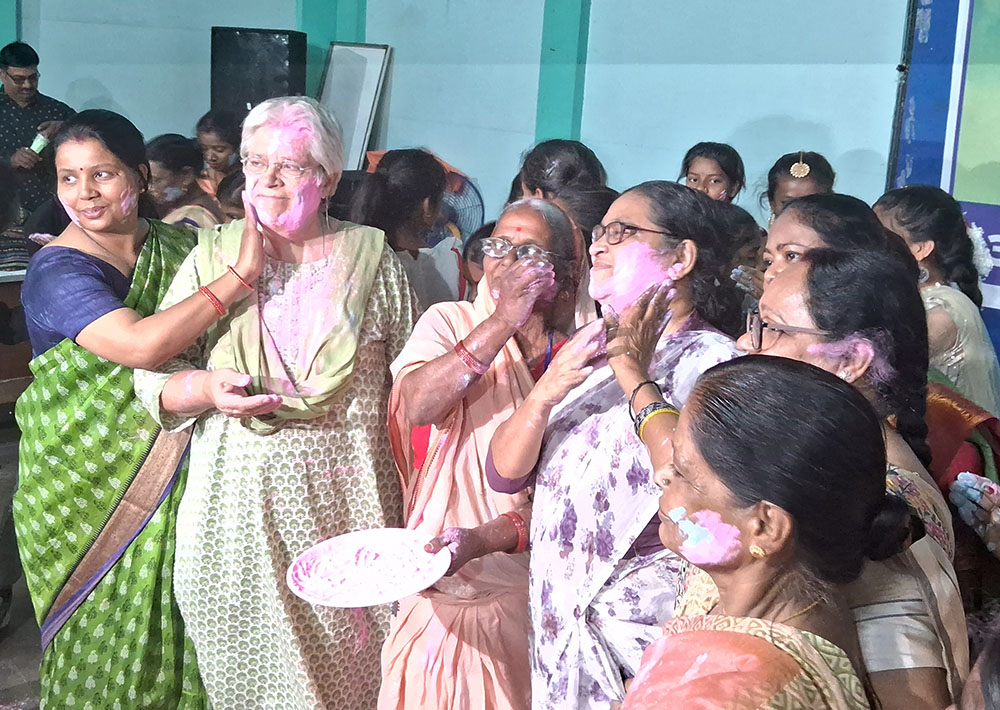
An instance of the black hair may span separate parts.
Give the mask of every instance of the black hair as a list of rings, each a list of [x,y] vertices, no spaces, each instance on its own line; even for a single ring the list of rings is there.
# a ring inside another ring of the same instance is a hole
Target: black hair
[[[981,307],[983,299],[979,283],[979,275],[973,259],[973,247],[961,207],[953,197],[939,187],[924,185],[915,185],[891,190],[877,200],[874,207],[883,210],[901,227],[907,232],[906,236],[913,242],[934,241],[935,248],[930,257],[940,270],[945,280],[957,284],[960,289],[977,307]]]
[[[605,185],[607,181],[607,174],[605,168],[591,149],[579,141],[563,139],[553,139],[539,143],[525,155],[518,177],[530,194],[540,189],[546,198],[566,188],[589,189]]]
[[[484,258],[482,241],[492,235],[496,225],[496,221],[492,221],[486,223],[470,235],[464,246],[462,255],[463,261],[472,263],[482,267]]]
[[[731,146],[725,143],[711,142],[698,142],[688,150],[684,157],[682,162],[680,180],[687,175],[694,160],[698,158],[714,159],[735,189],[731,197],[735,197],[745,186],[745,171],[742,159],[737,151]]]
[[[39,65],[39,57],[36,51],[29,45],[23,42],[12,42],[0,49],[0,68],[5,69],[10,67],[21,68],[27,68]]]
[[[405,149],[386,151],[374,172],[367,174],[352,201],[351,221],[380,229],[385,233],[390,244],[394,244],[396,233],[420,214],[424,200],[429,200],[431,204],[440,204],[447,184],[447,175],[444,168],[434,155],[422,149]]]
[[[241,142],[241,129],[242,119],[236,112],[224,109],[210,111],[203,115],[196,124],[196,133],[214,133],[233,148],[234,152],[239,153]]]
[[[194,140],[178,134],[165,134],[156,137],[147,143],[146,148],[148,161],[160,162],[169,172],[178,173],[190,168],[197,175],[201,170],[203,163],[203,155],[201,149]]]
[[[242,194],[245,188],[245,177],[242,171],[237,171],[228,175],[220,181],[216,191],[216,197],[221,205],[234,207],[243,208]]]
[[[759,248],[763,246],[765,233],[757,223],[751,214],[744,209],[731,203],[719,202],[717,206],[722,222],[722,245],[720,249],[721,255],[722,278],[729,278],[730,270],[736,266],[734,262],[738,253],[747,246],[753,245]]]
[[[18,184],[15,178],[13,171],[6,162],[0,160],[0,233],[9,228],[13,222],[16,214],[16,209],[18,202]]]
[[[705,194],[674,182],[664,181],[649,181],[628,189],[622,195],[635,192],[646,198],[650,204],[649,220],[657,227],[673,235],[679,240],[689,239],[697,245],[698,257],[690,276],[695,308],[699,314],[720,331],[734,336],[742,329],[741,309],[742,298],[731,280],[719,278],[727,252],[723,232],[723,221],[717,203]]]
[[[865,559],[883,560],[901,551],[907,538],[910,511],[904,501],[885,492],[886,453],[880,419],[862,394],[832,374],[806,363],[785,358],[751,355],[714,366],[700,377],[685,407],[690,416],[690,431],[699,453],[740,505],[748,507],[765,500],[786,511],[794,521],[795,558],[810,573],[827,584],[849,583],[860,575]]]
[[[53,141],[55,153],[65,142],[93,139],[99,142],[112,153],[130,170],[136,175],[140,188],[138,203],[140,217],[151,217],[156,215],[156,210],[147,192],[149,181],[149,167],[143,135],[133,123],[120,114],[104,109],[88,109],[75,114],[63,122]],[[145,165],[145,174],[139,169]]]
[[[993,633],[987,640],[976,662],[979,667],[980,681],[985,710],[1000,710],[1000,633],[995,628]]]
[[[595,226],[600,223],[613,202],[618,198],[619,194],[616,190],[606,186],[597,186],[587,189],[564,188],[555,192],[551,197],[558,200],[565,207],[571,218],[580,229],[584,237],[585,247],[589,249],[592,238],[592,231]]]
[[[912,255],[907,262],[897,249],[857,249],[848,251],[824,248],[811,250],[803,257],[808,264],[809,311],[817,327],[829,333],[827,341],[838,341],[857,336],[867,339],[875,350],[875,359],[865,375],[873,394],[875,408],[884,417],[894,417],[896,429],[923,464],[929,465],[931,454],[927,441],[926,407],[928,360],[928,338],[925,312],[913,271]]]
[[[855,249],[882,249],[885,243],[887,232],[872,209],[864,201],[852,196],[836,193],[818,193],[789,201],[781,214],[793,214],[796,221],[819,234],[825,245],[831,248],[848,250]]]
[[[836,175],[829,161],[822,155],[816,152],[808,151],[799,151],[782,155],[767,172],[767,188],[760,198],[762,204],[766,201],[772,204],[780,179],[801,180],[811,180],[817,188],[817,193],[827,193],[832,192]],[[800,178],[795,177],[790,171],[794,164],[801,162],[810,167],[807,175]]]
[[[507,200],[508,204],[524,197],[520,173],[513,178]]]

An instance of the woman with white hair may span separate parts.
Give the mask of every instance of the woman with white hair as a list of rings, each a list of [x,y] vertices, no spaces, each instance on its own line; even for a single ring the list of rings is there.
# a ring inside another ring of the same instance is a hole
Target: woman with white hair
[[[291,560],[319,541],[358,529],[402,525],[401,496],[384,421],[391,379],[388,364],[398,355],[410,332],[417,308],[401,266],[379,230],[330,219],[324,206],[341,176],[343,161],[342,135],[334,117],[314,100],[301,96],[263,101],[245,119],[241,149],[249,208],[247,219],[256,222],[264,237],[266,260],[261,278],[244,285],[255,293],[232,308],[192,347],[154,372],[137,374],[137,391],[166,430],[194,425],[189,484],[179,510],[174,586],[214,709],[375,708],[380,675],[379,653],[389,622],[388,608],[376,607],[354,612],[310,605],[294,596],[284,582]],[[199,233],[198,245],[180,269],[161,306],[165,307],[227,270],[245,225],[240,221]]]

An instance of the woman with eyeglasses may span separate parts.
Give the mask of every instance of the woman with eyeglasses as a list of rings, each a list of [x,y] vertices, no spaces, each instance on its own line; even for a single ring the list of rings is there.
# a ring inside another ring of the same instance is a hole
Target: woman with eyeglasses
[[[390,437],[403,485],[406,526],[436,536],[429,549],[448,546],[452,553],[451,573],[428,590],[401,601],[384,648],[380,710],[436,708],[527,710],[530,706],[530,679],[528,655],[527,533],[530,516],[529,492],[497,493],[486,482],[486,455],[495,428],[522,404],[576,326],[574,315],[579,258],[573,223],[557,205],[531,197],[506,206],[491,235],[482,241],[485,274],[474,302],[436,303],[420,318],[409,341],[392,366],[395,379],[389,404]],[[604,327],[597,322],[585,330],[596,332]]]
[[[650,478],[651,462],[639,439],[646,436],[669,437],[673,422],[701,371],[737,355],[731,339],[724,333],[739,316],[739,298],[731,284],[719,285],[720,222],[715,203],[708,196],[672,182],[647,182],[622,193],[593,232],[591,294],[600,303],[610,323],[609,333],[599,323],[583,329],[567,343],[521,405],[497,431],[492,440],[487,470],[496,489],[514,492],[535,484],[531,529],[530,604],[532,627],[532,691],[534,708],[605,708],[624,697],[624,680],[636,672],[644,647],[660,635],[659,625],[671,615],[681,563],[657,538],[657,490]]]
[[[750,315],[747,331],[737,343],[744,351],[791,358],[819,366],[853,385],[867,397],[881,417],[888,458],[887,490],[905,500],[912,510],[910,544],[906,551],[867,568],[847,590],[871,683],[884,709],[942,708],[957,698],[968,670],[969,653],[963,609],[952,562],[955,541],[949,509],[925,467],[929,459],[926,424],[927,330],[912,257],[899,245],[889,247],[895,235],[888,234],[884,248],[847,250],[811,249],[771,278],[760,300],[760,311]],[[793,201],[779,219],[795,207]],[[830,242],[839,238],[823,232]]]
[[[219,710],[261,708],[372,708],[376,706],[380,674],[380,647],[388,628],[390,609],[384,606],[354,611],[312,605],[294,595],[285,582],[285,572],[296,557],[318,542],[353,530],[402,525],[399,488],[384,420],[390,385],[389,363],[401,351],[415,319],[416,305],[401,266],[379,230],[330,219],[324,202],[335,190],[343,168],[343,138],[335,117],[312,98],[288,97],[264,101],[244,121],[242,149],[249,217],[262,231],[266,256],[261,276],[240,281],[249,297],[229,309],[219,303],[220,322],[188,350],[151,372],[137,373],[137,390],[149,410],[167,431],[194,428],[190,458],[192,475],[178,514],[176,559],[173,574],[176,596],[195,647],[211,705]],[[214,304],[211,280],[228,271],[245,222],[237,221],[216,229],[200,231],[198,245],[177,274],[162,304],[165,308],[194,289]]]

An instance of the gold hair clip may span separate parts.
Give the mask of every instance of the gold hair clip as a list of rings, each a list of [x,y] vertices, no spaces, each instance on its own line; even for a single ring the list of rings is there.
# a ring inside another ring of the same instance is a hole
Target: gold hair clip
[[[809,175],[811,169],[809,165],[803,161],[803,152],[800,151],[799,160],[790,167],[789,172],[792,177],[801,179]]]

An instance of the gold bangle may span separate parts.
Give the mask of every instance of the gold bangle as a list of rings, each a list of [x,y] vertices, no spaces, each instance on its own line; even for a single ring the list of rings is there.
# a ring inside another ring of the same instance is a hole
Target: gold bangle
[[[676,409],[668,408],[662,408],[654,411],[647,415],[641,423],[639,429],[638,436],[641,442],[645,444],[643,436],[645,428],[650,421],[657,416],[663,414],[672,414],[679,417],[679,413]]]

